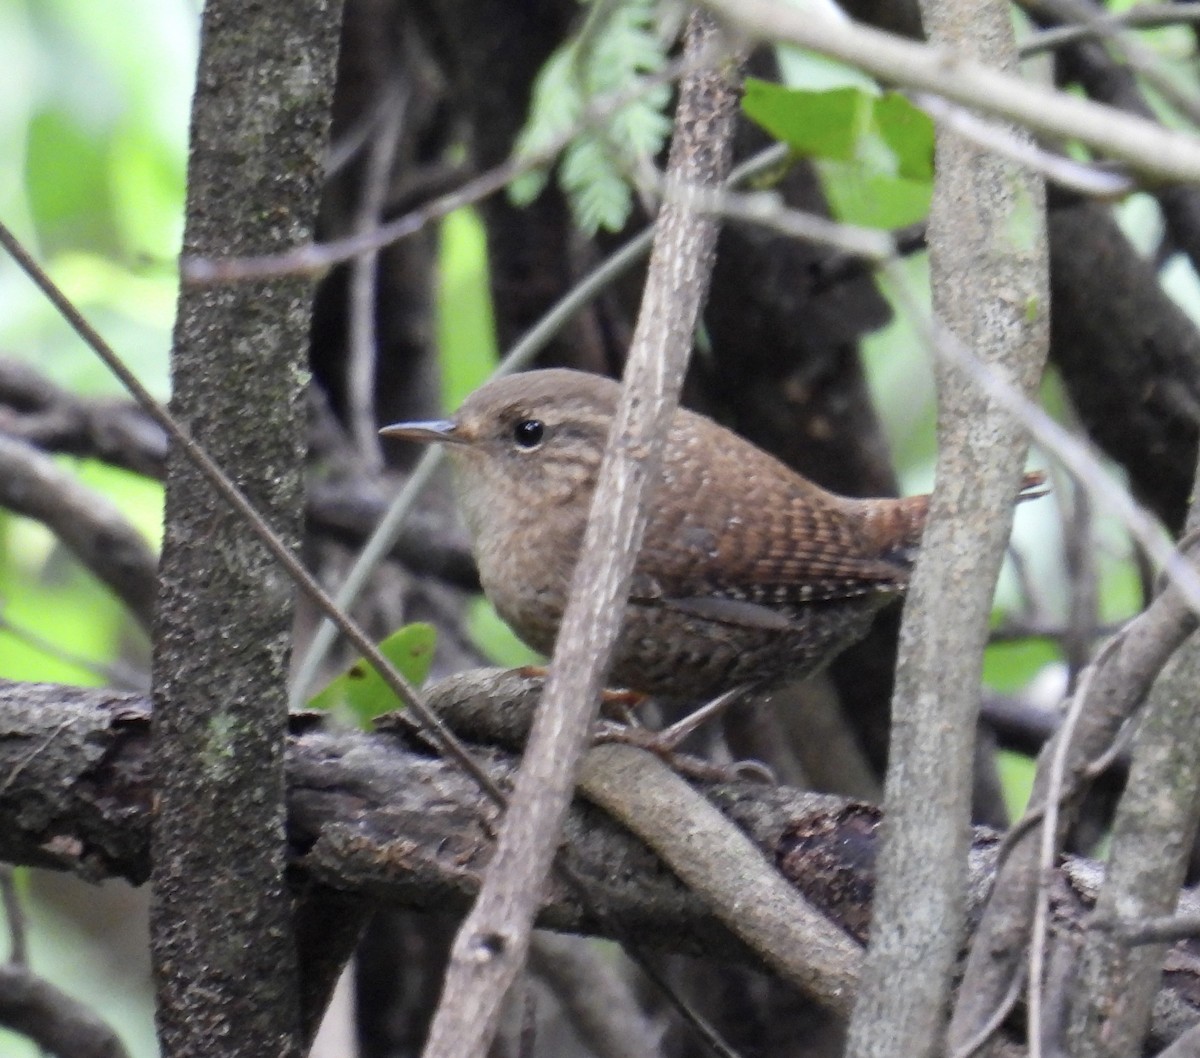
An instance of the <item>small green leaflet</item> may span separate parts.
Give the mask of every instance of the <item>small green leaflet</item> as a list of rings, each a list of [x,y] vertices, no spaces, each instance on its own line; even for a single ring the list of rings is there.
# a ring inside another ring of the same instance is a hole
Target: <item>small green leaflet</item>
[[[359,725],[365,727],[376,717],[403,706],[373,668],[364,659],[359,659],[308,702],[310,708],[349,713]],[[414,622],[401,628],[379,644],[380,650],[404,677],[415,686],[421,685],[427,677],[433,657],[436,633],[432,625]]]
[[[776,139],[788,145],[796,154],[814,159],[835,217],[842,222],[889,229],[905,226],[926,217],[932,190],[934,132],[931,118],[898,93],[873,94],[852,86],[823,91],[793,89],[751,78],[747,80],[742,106],[746,114]]]

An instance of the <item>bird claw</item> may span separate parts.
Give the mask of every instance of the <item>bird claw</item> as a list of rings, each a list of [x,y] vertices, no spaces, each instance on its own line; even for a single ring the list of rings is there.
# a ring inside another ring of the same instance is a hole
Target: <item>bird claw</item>
[[[742,765],[716,765],[691,755],[678,752],[673,745],[663,740],[660,732],[655,732],[642,727],[630,727],[611,721],[600,720],[593,729],[593,745],[614,744],[628,745],[649,752],[660,759],[675,772],[690,780],[709,782],[720,782],[731,781],[739,776]]]
[[[714,764],[678,750],[679,745],[705,723],[721,714],[749,688],[742,686],[723,693],[702,707],[661,731],[652,731],[638,724],[623,724],[602,718],[594,728],[594,744],[615,743],[629,745],[653,753],[676,771],[689,778],[708,781],[725,781],[749,777],[772,783],[777,780],[766,764],[756,761],[743,761],[727,766]]]

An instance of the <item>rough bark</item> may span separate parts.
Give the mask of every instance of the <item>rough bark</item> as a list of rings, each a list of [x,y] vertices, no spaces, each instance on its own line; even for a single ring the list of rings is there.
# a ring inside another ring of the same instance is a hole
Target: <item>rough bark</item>
[[[168,460],[167,509],[154,659],[156,772],[155,874],[151,916],[160,1042],[165,1057],[210,1054],[216,1042],[227,1055],[295,1055],[301,1050],[297,960],[290,899],[283,878],[285,688],[292,618],[292,587],[271,558],[178,450]],[[326,145],[340,9],[338,0],[237,4],[215,0],[205,6],[199,72],[193,109],[184,253],[199,257],[277,251],[312,237]],[[305,438],[304,349],[309,329],[311,289],[305,280],[288,280],[218,288],[185,288],[181,296],[172,363],[174,412],[292,547],[299,544]]]
[[[464,914],[490,851],[489,823],[496,810],[469,780],[403,732],[365,734],[341,729],[314,713],[293,717],[288,745],[288,854],[295,885],[317,884],[434,915]],[[150,702],[141,696],[60,686],[0,683],[0,803],[0,861],[67,871],[93,882],[113,876],[144,884],[151,869]],[[585,907],[560,881],[548,886],[539,913],[540,926],[590,934],[614,924],[652,947],[752,965],[757,959],[642,844],[593,807],[577,802],[568,816],[563,845],[602,917]],[[880,814],[873,806],[746,780],[697,779],[692,784],[743,830],[808,900],[855,938],[865,939],[870,917]],[[462,736],[492,743],[476,747],[498,781],[511,776],[537,694],[537,682],[511,674],[470,673],[445,682],[431,693],[431,701]],[[1173,946],[1157,1002],[1153,1040],[1161,1046],[1200,1020],[1200,957],[1193,941]],[[1083,858],[1066,857],[1053,879],[1054,929],[1065,937],[1080,931],[1103,881],[1099,867]],[[982,827],[974,832],[969,863],[969,921],[974,923],[994,877],[999,838]],[[1179,909],[1196,912],[1200,904],[1185,894]]]

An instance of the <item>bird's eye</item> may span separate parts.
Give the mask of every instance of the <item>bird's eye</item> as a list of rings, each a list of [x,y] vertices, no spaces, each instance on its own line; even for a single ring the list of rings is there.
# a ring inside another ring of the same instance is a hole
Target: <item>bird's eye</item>
[[[541,443],[544,433],[544,424],[538,419],[522,419],[515,424],[513,431],[513,438],[519,447],[527,449],[533,449]]]

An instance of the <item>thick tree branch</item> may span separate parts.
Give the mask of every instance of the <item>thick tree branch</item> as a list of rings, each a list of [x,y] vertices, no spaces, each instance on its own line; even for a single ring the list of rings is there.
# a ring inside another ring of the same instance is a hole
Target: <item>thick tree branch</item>
[[[326,884],[348,895],[437,911],[465,912],[491,850],[490,823],[497,811],[470,779],[406,735],[344,731],[314,713],[294,716],[287,754],[290,862],[297,885]],[[74,872],[90,882],[117,875],[141,884],[150,874],[150,704],[145,697],[98,690],[0,681],[0,841],[0,860]],[[615,927],[660,949],[757,964],[758,959],[639,841],[594,808],[577,802],[567,817],[563,839],[573,868],[588,883],[589,907],[563,882],[552,880],[539,901],[539,923],[550,928],[591,934]],[[861,941],[870,915],[879,813],[869,806],[745,780],[694,783],[822,913]],[[512,673],[475,672],[451,679],[430,690],[430,702],[462,737],[485,740],[507,749],[475,747],[497,781],[510,778],[541,684]],[[1158,996],[1154,1040],[1162,1046],[1200,1019],[1200,959],[1184,944],[1169,953],[1170,974]],[[1097,866],[1081,859],[1067,858],[1052,880],[1057,923],[1068,936],[1080,928],[1102,882]],[[983,828],[974,832],[969,871],[969,914],[973,921],[991,885],[998,848],[997,835]],[[1200,913],[1200,900],[1184,895],[1181,912]]]
[[[998,403],[988,400],[960,367],[938,363],[938,465],[930,517],[905,607],[892,711],[893,725],[886,790],[886,822],[872,940],[850,1034],[849,1054],[857,1057],[934,1055],[942,1050],[952,973],[964,930],[966,866],[983,653],[995,582],[1005,550],[1027,441],[1023,430]],[[1049,343],[1048,282],[1043,188],[1039,178],[941,128],[938,134],[934,194],[928,232],[934,311],[954,338],[1027,395],[1037,388]],[[1007,4],[930,0],[921,7],[927,28],[942,47],[1012,70],[1017,59]]]
[[[163,1058],[198,1058],[218,1047],[231,1058],[289,1058],[303,1049],[293,908],[284,880],[284,750],[293,584],[280,573],[271,552],[217,496],[189,452],[176,445],[169,453],[165,529],[153,659],[156,786],[151,942],[157,992],[157,1023]],[[310,0],[285,6],[210,0],[205,6],[190,138],[185,254],[262,253],[312,236],[323,172],[341,13],[340,0]],[[295,279],[181,293],[172,352],[173,411],[218,466],[225,467],[292,552],[300,542],[306,419],[303,399],[312,292],[309,282]]]

